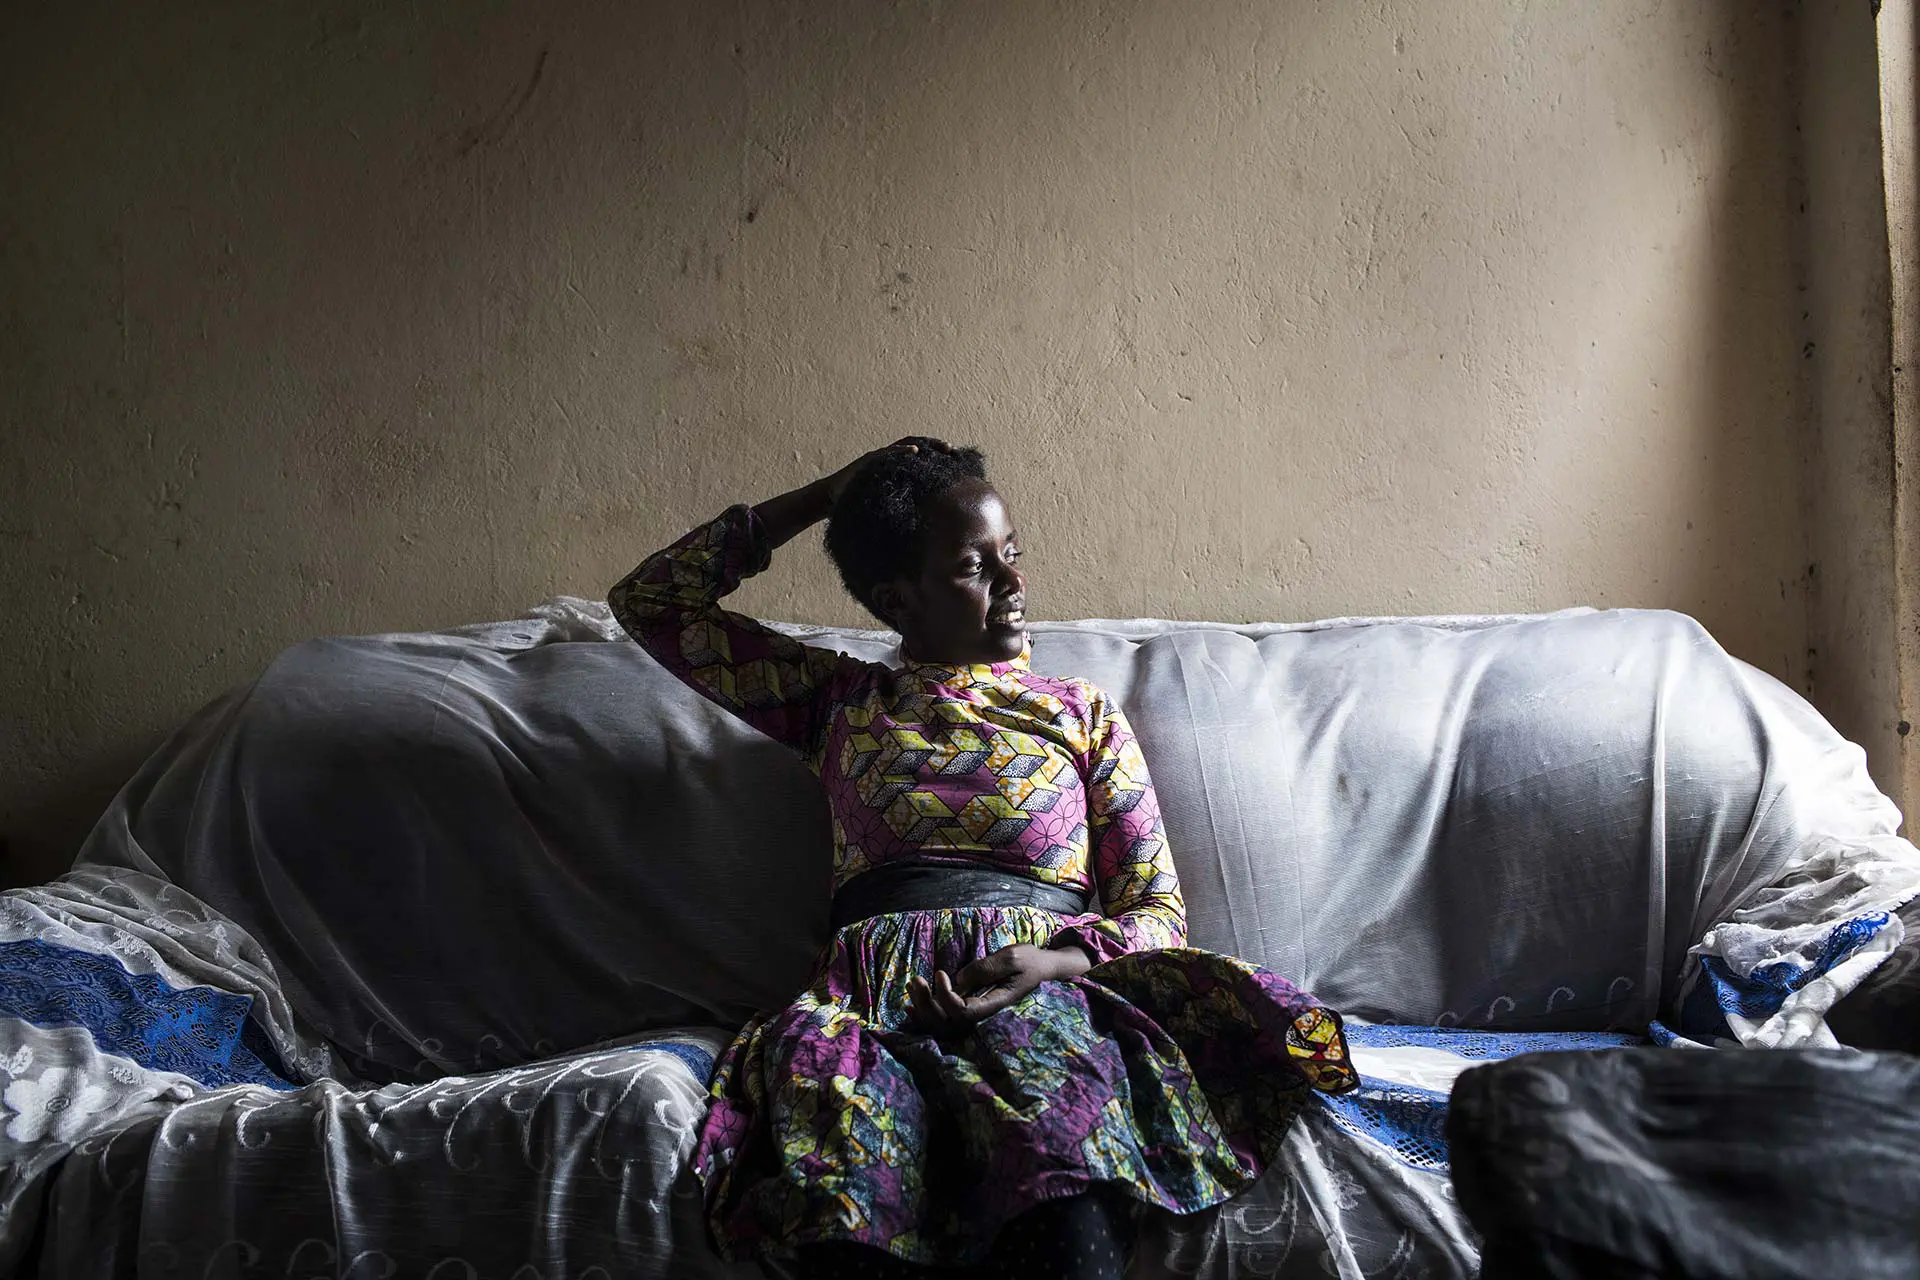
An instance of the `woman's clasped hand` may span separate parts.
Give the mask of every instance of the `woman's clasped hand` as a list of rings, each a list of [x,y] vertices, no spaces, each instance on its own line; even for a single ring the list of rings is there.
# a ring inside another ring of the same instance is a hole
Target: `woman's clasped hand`
[[[909,1013],[916,1028],[935,1035],[960,1034],[975,1023],[1017,1003],[1044,982],[1080,976],[1092,966],[1087,952],[1077,945],[1046,948],[1024,943],[1001,948],[967,964],[951,976],[944,970],[935,970],[932,980],[916,975],[908,980]]]

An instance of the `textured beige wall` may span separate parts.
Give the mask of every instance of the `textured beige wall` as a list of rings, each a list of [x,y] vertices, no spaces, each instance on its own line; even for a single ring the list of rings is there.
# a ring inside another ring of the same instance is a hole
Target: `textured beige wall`
[[[290,642],[317,633],[435,626],[507,614],[554,591],[594,594],[645,551],[729,499],[759,497],[908,430],[984,443],[1028,533],[1037,614],[1257,618],[1619,605],[1675,606],[1700,616],[1735,653],[1804,684],[1808,545],[1797,473],[1806,397],[1791,26],[1742,0],[1567,5],[1546,0],[1135,0],[681,4],[266,5],[196,1],[168,6],[15,4],[0,13],[0,613],[0,818],[15,882],[56,868],[115,785],[170,724]],[[851,619],[817,553],[802,548],[747,594],[747,606],[792,618]]]
[[[1891,283],[1874,14],[1865,4],[1815,4],[1800,8],[1799,67],[1804,172],[1805,342],[1808,558],[1811,565],[1809,612],[1810,683],[1824,712],[1847,737],[1864,745],[1881,788],[1898,795],[1901,742],[1897,732],[1897,599],[1892,587],[1896,547],[1893,489]]]
[[[1901,800],[1910,816],[1920,804],[1920,657],[1920,12],[1915,0],[1885,0],[1878,15],[1885,202],[1891,251],[1891,412],[1882,427],[1891,463],[1885,493],[1892,499],[1891,550],[1887,558],[1891,579],[1881,587],[1891,619],[1893,661],[1877,663],[1874,711],[1881,726],[1893,719],[1893,746],[1867,743],[1881,785]],[[1880,491],[1864,495],[1876,510],[1886,510]],[[1889,786],[1888,775],[1895,775],[1897,786]]]

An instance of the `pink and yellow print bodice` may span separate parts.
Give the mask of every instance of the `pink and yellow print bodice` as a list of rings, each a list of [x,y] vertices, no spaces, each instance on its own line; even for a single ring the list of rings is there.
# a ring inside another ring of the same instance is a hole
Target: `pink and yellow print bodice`
[[[770,553],[752,509],[737,505],[646,560],[609,593],[614,616],[653,657],[683,681],[742,720],[799,751],[826,788],[833,817],[836,886],[872,867],[904,863],[982,866],[1098,893],[1107,913],[1069,919],[1062,938],[1084,945],[1098,962],[1133,950],[1185,945],[1184,908],[1147,766],[1122,711],[1105,693],[1083,680],[1043,676],[1031,671],[1027,652],[1007,663],[960,666],[907,661],[898,670],[800,642],[717,605],[743,578],[764,569]]]

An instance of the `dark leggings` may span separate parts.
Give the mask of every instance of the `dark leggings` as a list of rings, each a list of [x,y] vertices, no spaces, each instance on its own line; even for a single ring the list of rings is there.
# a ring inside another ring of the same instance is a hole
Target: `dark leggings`
[[[1133,1230],[1130,1206],[1123,1197],[1095,1193],[1050,1201],[1015,1218],[999,1235],[986,1262],[971,1268],[929,1268],[906,1263],[880,1250],[865,1245],[837,1242],[802,1247],[792,1270],[797,1280],[1040,1280],[1122,1280]]]

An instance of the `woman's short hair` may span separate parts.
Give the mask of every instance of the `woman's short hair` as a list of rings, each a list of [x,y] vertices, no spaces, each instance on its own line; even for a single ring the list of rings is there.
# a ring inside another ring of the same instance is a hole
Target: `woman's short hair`
[[[825,534],[825,546],[848,592],[878,618],[871,594],[880,583],[917,574],[926,550],[926,508],[932,500],[960,483],[986,480],[984,455],[978,448],[966,447],[945,451],[923,447],[914,453],[879,454],[854,474],[832,508]]]

